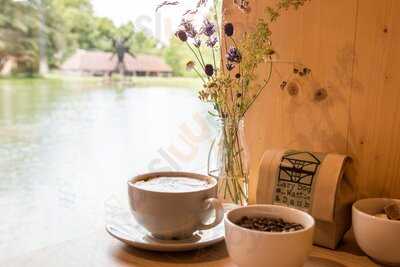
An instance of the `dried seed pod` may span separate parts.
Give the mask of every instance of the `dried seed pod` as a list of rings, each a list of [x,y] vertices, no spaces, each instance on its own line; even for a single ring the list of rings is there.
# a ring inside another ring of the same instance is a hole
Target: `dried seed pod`
[[[205,67],[205,71],[206,75],[210,77],[213,76],[214,72],[214,68],[211,64],[207,64]]]
[[[232,23],[226,23],[224,26],[224,30],[225,34],[229,37],[233,36],[234,32],[234,27]]]
[[[189,71],[193,70],[195,66],[195,63],[192,61],[188,61],[190,62],[187,62],[186,66],[186,70]]]
[[[176,35],[182,42],[186,42],[188,38],[187,39],[187,35],[183,30],[179,30],[176,34]]]

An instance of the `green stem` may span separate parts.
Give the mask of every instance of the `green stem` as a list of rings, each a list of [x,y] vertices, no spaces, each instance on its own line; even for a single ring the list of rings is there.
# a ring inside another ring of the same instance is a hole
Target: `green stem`
[[[201,52],[200,48],[197,47],[198,52],[200,56],[200,58],[202,62],[203,66],[205,66],[206,65]]]
[[[192,52],[196,58],[198,62],[203,69],[205,68],[205,67],[200,60],[197,54],[193,49],[187,41],[186,43],[187,45]]]
[[[245,80],[241,79],[240,87],[241,89],[241,93],[243,97],[242,99],[245,97],[243,96],[244,90],[244,81]],[[240,61],[238,65],[239,65],[238,69],[239,67],[239,72],[242,78],[244,76],[242,72],[241,63]],[[238,49],[238,47],[236,43],[236,42],[233,37],[230,37],[231,40],[236,48]]]
[[[224,185],[224,196],[225,198],[228,191],[232,200],[233,201],[238,204],[245,204],[248,198],[247,195],[247,187],[248,179],[247,174],[244,169],[242,154],[242,150],[240,145],[239,132],[239,122],[234,119],[226,119],[223,124],[223,129],[222,127],[224,142],[224,168],[221,177],[226,180],[220,184]]]
[[[238,47],[233,37],[230,37],[231,40],[236,48],[238,48]]]
[[[214,48],[212,48],[212,53],[214,65],[215,71],[216,69],[216,75],[218,73],[218,69],[216,64],[216,60]]]
[[[203,82],[203,84],[206,84],[206,82],[203,77],[195,67],[193,68],[194,70],[201,79]]]
[[[271,60],[270,63],[270,68],[268,76],[268,78],[266,79],[264,84],[254,97],[252,99],[248,105],[246,105],[246,109],[245,110],[241,116],[241,117],[245,117],[244,116],[247,112],[251,106],[255,101],[261,93],[265,88],[269,82],[272,76],[272,68],[273,64]]]
[[[238,132],[238,127],[239,129],[240,125],[238,125],[235,130],[235,136],[236,144],[238,151],[239,158],[240,172],[241,175],[244,175],[244,171],[243,168],[241,152],[240,143]],[[240,124],[240,121],[237,123]]]

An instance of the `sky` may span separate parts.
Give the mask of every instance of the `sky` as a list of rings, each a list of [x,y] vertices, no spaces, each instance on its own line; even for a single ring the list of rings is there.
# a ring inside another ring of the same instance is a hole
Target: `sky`
[[[156,6],[164,0],[91,0],[93,5],[94,11],[97,16],[107,17],[114,21],[115,25],[120,25],[129,21],[133,22],[137,28],[144,30],[163,42],[167,42],[176,29],[181,19],[181,15],[188,9],[195,7],[198,1],[199,0],[182,0],[183,3],[178,6],[165,6],[157,13],[155,12]]]

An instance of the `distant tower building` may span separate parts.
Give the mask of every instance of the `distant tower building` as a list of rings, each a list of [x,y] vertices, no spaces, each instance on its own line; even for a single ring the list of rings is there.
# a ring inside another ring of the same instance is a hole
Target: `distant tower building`
[[[171,36],[173,35],[173,30],[172,21],[170,17],[168,17],[164,19],[164,29],[163,42],[167,44],[169,44]]]

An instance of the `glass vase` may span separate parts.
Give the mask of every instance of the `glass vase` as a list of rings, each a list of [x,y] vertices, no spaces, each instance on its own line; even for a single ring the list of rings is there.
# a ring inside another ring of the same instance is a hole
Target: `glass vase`
[[[248,201],[248,155],[244,132],[244,121],[239,119],[239,121],[227,119],[220,120],[219,132],[217,136],[214,140],[211,146],[208,158],[208,175],[215,177],[218,181],[218,196],[223,202],[234,203],[240,205],[246,205]]]

